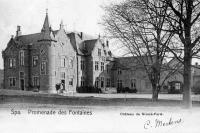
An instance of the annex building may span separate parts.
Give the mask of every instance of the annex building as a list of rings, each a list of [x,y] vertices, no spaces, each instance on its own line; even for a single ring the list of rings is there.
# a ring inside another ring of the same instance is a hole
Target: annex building
[[[109,48],[109,41],[101,38],[101,36],[93,37],[82,32],[69,32],[65,30],[62,21],[58,30],[53,30],[49,23],[48,14],[46,12],[45,20],[40,32],[32,34],[23,35],[20,26],[17,26],[16,36],[11,37],[6,48],[2,53],[4,61],[4,89],[10,89],[31,91],[38,86],[40,92],[41,91],[52,93],[56,92],[55,84],[64,83],[64,89],[68,92],[76,92],[76,87],[87,86],[92,86],[97,88],[114,87],[127,87],[131,89],[136,89],[140,92],[150,93],[152,91],[150,82],[147,75],[144,70],[143,66],[139,64],[135,57],[126,57],[114,58]]]

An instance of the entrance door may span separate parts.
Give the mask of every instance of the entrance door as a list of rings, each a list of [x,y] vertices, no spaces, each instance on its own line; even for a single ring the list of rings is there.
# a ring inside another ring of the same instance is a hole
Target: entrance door
[[[19,80],[20,78],[19,82],[19,86],[21,90],[25,90],[25,76],[24,72],[20,72],[19,75]]]
[[[20,79],[20,86],[21,90],[24,90],[25,86],[25,84],[23,83],[25,83],[24,80],[25,79]]]
[[[63,84],[63,88],[65,91],[65,80],[61,80],[61,83]]]

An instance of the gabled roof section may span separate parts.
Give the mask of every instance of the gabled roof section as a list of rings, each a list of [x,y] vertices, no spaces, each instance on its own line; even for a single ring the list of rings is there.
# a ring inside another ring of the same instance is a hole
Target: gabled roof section
[[[98,39],[93,39],[95,38],[84,33],[72,32],[68,33],[67,34],[67,35],[70,39],[72,45],[76,52],[80,55],[87,55],[91,54],[91,52],[93,49],[97,40]]]
[[[70,39],[70,41],[75,51],[77,52],[77,47],[76,42],[75,33],[71,32],[72,33],[67,33],[67,35]]]
[[[60,30],[55,30],[53,32],[52,30],[54,37],[59,31]]]
[[[97,43],[98,39],[95,39],[91,40],[85,40],[82,45],[81,50],[86,52],[82,52],[88,55],[89,54],[91,54],[94,48],[96,43]]]

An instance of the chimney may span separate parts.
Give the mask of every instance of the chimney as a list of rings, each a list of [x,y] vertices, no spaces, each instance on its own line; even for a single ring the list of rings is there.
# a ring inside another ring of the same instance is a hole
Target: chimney
[[[60,29],[64,29],[63,21],[61,19],[60,28]]]
[[[109,47],[109,41],[107,39],[106,44],[106,46]]]
[[[21,26],[17,25],[19,26],[17,26],[16,37],[21,36],[22,32],[21,34]]]
[[[80,32],[80,38],[83,39],[83,32]]]

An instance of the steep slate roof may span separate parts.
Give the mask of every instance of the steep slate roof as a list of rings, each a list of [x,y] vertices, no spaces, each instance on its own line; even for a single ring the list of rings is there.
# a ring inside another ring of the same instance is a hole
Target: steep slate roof
[[[86,55],[91,54],[92,51],[98,39],[94,39],[89,36],[84,35],[85,38],[83,38],[81,39],[78,33],[72,32],[70,33],[66,33],[67,35],[70,39],[71,44],[76,52],[78,52],[78,54],[82,55]],[[33,33],[35,34],[22,35],[15,38],[16,41],[22,43],[20,44],[29,45],[31,43],[35,44],[36,42],[37,44],[38,40],[45,39],[44,35],[45,36],[47,36],[48,38],[46,38],[48,41],[48,39],[52,40],[52,38],[49,38],[51,35],[46,34],[48,33]],[[53,35],[55,36],[58,32],[60,30],[54,30],[56,31],[52,31]],[[86,52],[85,49],[83,47],[84,43],[86,47]],[[86,40],[84,39],[89,39],[89,37],[91,40]]]
[[[98,41],[98,39],[94,39],[92,40],[88,40],[84,41],[86,49],[87,49],[87,54],[91,54],[91,53],[93,50],[97,41]]]
[[[130,69],[134,67],[140,68],[138,67],[143,67],[143,64],[140,63],[137,58],[143,58],[144,61],[148,64],[149,64],[147,60],[148,60],[146,56],[137,57],[135,56],[132,56],[128,57],[121,57],[115,58],[113,68],[111,69],[115,69],[114,70],[118,68],[125,69]]]
[[[34,34],[24,35],[20,36],[15,39],[16,40],[20,42],[25,45],[27,45],[31,43],[35,43],[39,40],[40,36],[40,33],[36,33]]]
[[[95,38],[84,33],[82,33],[82,37],[81,37],[80,33],[81,35],[80,31],[79,33],[75,32],[69,32],[71,33],[67,33],[67,34],[70,39],[70,41],[73,47],[77,52],[80,55],[87,55],[91,54],[91,52],[93,49],[96,43],[97,39],[93,39]]]

